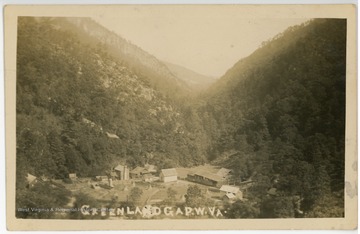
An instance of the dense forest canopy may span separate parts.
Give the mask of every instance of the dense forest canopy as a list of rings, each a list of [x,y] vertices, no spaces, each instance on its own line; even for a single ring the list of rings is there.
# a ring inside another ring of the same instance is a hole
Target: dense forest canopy
[[[152,71],[133,57],[116,52],[118,48],[101,40],[96,36],[86,37],[85,25],[55,18],[20,17],[18,23],[16,125],[17,145],[16,167],[17,175],[17,203],[27,206],[24,200],[28,192],[25,188],[25,177],[27,173],[57,179],[66,178],[69,173],[76,173],[80,176],[89,177],[104,173],[117,163],[123,163],[132,168],[150,162],[161,168],[198,165],[206,162],[234,169],[236,184],[250,179],[257,182],[249,191],[249,203],[237,204],[234,209],[246,209],[248,213],[232,211],[230,218],[267,217],[304,217],[292,210],[304,210],[307,217],[340,217],[344,215],[343,198],[344,178],[346,51],[346,20],[336,19],[317,19],[288,29],[274,38],[266,42],[250,56],[239,61],[217,82],[197,97],[189,97],[186,86],[180,82],[169,81],[167,70]],[[267,190],[273,188],[281,196],[267,197]],[[297,198],[303,200],[301,207],[295,208]],[[83,30],[75,30],[80,24]],[[30,195],[34,197],[35,189]]]
[[[204,162],[205,158],[200,145],[197,141],[197,129],[201,127],[187,121],[187,114],[183,114],[175,101],[166,97],[159,91],[151,87],[149,81],[125,66],[117,59],[108,54],[106,49],[81,43],[74,34],[61,29],[50,19],[20,18],[18,35],[17,88],[17,146],[18,172],[27,172],[57,178],[64,178],[68,173],[75,172],[82,176],[87,176],[104,171],[117,162],[125,162],[132,166],[145,163],[147,153],[151,153],[155,156],[150,160],[165,166],[186,165],[190,166]],[[120,139],[109,138],[106,133],[116,134]]]
[[[233,168],[243,180],[252,179],[265,183],[267,187],[275,187],[283,196],[298,195],[304,198],[305,209],[312,209],[326,197],[338,192],[342,195],[344,184],[345,90],[346,76],[346,20],[325,20],[313,20],[303,25],[292,27],[266,43],[246,59],[241,60],[230,69],[221,80],[212,87],[204,96],[199,110],[205,122],[204,127],[211,139],[208,155],[211,159]],[[274,184],[273,179],[275,175],[280,179]],[[343,198],[340,194],[340,203]]]

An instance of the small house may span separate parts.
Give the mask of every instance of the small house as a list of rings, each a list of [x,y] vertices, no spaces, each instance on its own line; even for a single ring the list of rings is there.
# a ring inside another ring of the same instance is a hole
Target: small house
[[[130,177],[133,179],[140,179],[142,176],[143,172],[145,169],[145,168],[138,166],[136,168],[130,171]]]
[[[159,181],[160,179],[160,178],[155,176],[152,174],[144,174],[143,176],[143,180],[146,182],[150,182]]]
[[[225,193],[228,199],[238,199],[242,200],[243,198],[243,194],[238,187],[227,185],[222,185],[220,189],[219,190],[224,193]]]
[[[161,181],[166,182],[170,182],[177,181],[177,172],[175,168],[171,168],[167,169],[162,169],[160,175],[160,177]]]
[[[146,174],[143,176],[143,180],[146,182],[152,182],[152,177],[154,177],[150,174]]]
[[[234,194],[230,193],[226,193],[223,197],[223,201],[230,202],[231,203],[235,201],[236,197]]]
[[[77,176],[76,173],[71,173],[69,174],[68,175],[69,179],[73,181],[77,180]]]
[[[125,164],[125,166],[120,164],[118,165],[114,168],[115,175],[116,173],[116,178],[119,180],[129,180],[129,170]]]
[[[32,188],[37,182],[38,181],[36,176],[32,175],[28,173],[26,177],[27,183],[27,188]]]
[[[96,178],[96,181],[108,181],[108,178],[110,177],[106,176],[102,175],[104,176],[98,176],[94,177]]]
[[[149,173],[154,174],[157,172],[157,169],[155,165],[149,164],[145,164],[144,170],[145,168],[145,173]]]

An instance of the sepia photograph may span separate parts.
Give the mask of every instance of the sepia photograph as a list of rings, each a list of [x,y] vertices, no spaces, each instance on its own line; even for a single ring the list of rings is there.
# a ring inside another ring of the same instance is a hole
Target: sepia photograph
[[[317,6],[185,5],[118,5],[111,6],[5,6],[5,58],[7,174],[8,228],[15,230],[113,229],[165,229],[158,224],[172,224],[179,229],[206,227],[210,229],[242,229],[242,223],[249,229],[265,229],[255,225],[264,222],[272,223],[279,229],[293,228],[288,222],[295,222],[296,229],[352,229],[357,227],[357,138],[355,9],[353,5],[322,5],[319,13]],[[72,221],[87,224],[90,219],[101,226],[65,227]],[[48,227],[54,221],[63,225]]]

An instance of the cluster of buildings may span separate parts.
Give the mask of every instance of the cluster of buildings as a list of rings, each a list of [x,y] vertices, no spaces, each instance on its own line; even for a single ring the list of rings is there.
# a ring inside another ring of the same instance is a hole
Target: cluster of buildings
[[[147,164],[144,165],[146,166],[142,167],[139,166],[130,171],[126,168],[126,166],[119,165],[114,168],[114,171],[117,179],[122,180],[127,180],[131,179],[136,180],[142,180],[146,182],[160,181],[165,182],[172,182],[177,181],[177,172],[175,168],[171,168],[165,169],[160,170],[160,173],[157,177],[157,169],[155,165]]]
[[[165,183],[172,182],[176,182],[180,178],[176,169],[172,168],[162,169],[159,172],[156,165],[146,164],[142,167],[138,166],[131,170],[126,165],[118,164],[117,166],[113,167],[107,175],[100,175],[95,177],[96,181],[105,183],[91,183],[92,189],[97,189],[103,186],[110,188],[114,188],[113,181],[115,180],[126,181],[130,180],[135,181],[153,182],[158,181]],[[188,181],[213,187],[216,191],[220,192],[225,200],[232,201],[239,199],[243,200],[243,195],[238,187],[229,185],[229,181],[232,175],[232,171],[230,169],[222,168],[215,173],[205,170],[200,170],[195,172],[191,171],[180,177]],[[27,179],[28,187],[32,187],[39,179],[29,173],[26,179]],[[72,182],[76,182],[78,180],[76,173],[70,173],[68,177]]]
[[[163,182],[173,182],[178,180],[178,174],[175,168],[160,169],[159,174],[156,165],[147,164],[146,163],[144,167],[138,166],[131,171],[126,165],[119,164],[111,170],[110,175],[106,176],[99,176],[99,180],[100,178],[107,179],[107,177],[117,180],[142,180],[148,182],[160,181]],[[185,179],[197,183],[215,187],[219,188],[223,185],[227,185],[232,173],[231,169],[221,168],[217,173],[213,173],[206,171],[202,170],[197,172],[193,172],[189,173]]]
[[[204,170],[200,170],[196,172],[192,172],[188,173],[186,177],[182,178],[189,181],[217,188],[217,191],[222,195],[224,200],[226,200],[230,202],[238,199],[243,200],[243,194],[238,187],[229,185],[229,181],[232,175],[232,170],[226,168],[222,168],[215,173]],[[157,168],[153,165],[147,164],[143,167],[139,166],[130,171],[126,166],[120,165],[116,166],[113,170],[116,179],[121,180],[140,180],[148,182],[160,181],[165,183],[170,182],[176,182],[178,179],[178,174],[176,169],[174,168],[161,169],[158,175],[157,172]]]
[[[159,181],[166,182],[170,182],[177,181],[178,177],[177,172],[175,168],[161,169],[159,175],[156,165],[147,164],[143,167],[138,166],[131,170],[125,165],[120,164],[110,170],[112,171],[108,175],[98,176],[95,177],[97,181],[105,181],[110,179],[115,180],[127,181],[128,180],[135,180],[149,182]]]
[[[190,173],[187,176],[187,180],[197,183],[198,183],[218,188],[218,192],[220,192],[221,196],[222,199],[228,202],[233,202],[237,200],[243,200],[243,194],[239,187],[229,185],[229,181],[232,175],[232,170],[226,168],[222,168],[215,173],[214,173],[207,171],[201,171]]]

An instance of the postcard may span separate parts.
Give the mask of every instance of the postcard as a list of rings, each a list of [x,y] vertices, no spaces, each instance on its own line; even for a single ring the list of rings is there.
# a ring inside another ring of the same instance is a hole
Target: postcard
[[[357,131],[356,7],[352,5],[253,5],[232,4],[172,5],[120,4],[116,5],[6,5],[4,10],[6,137],[7,226],[9,230],[225,230],[256,229],[357,229]]]

